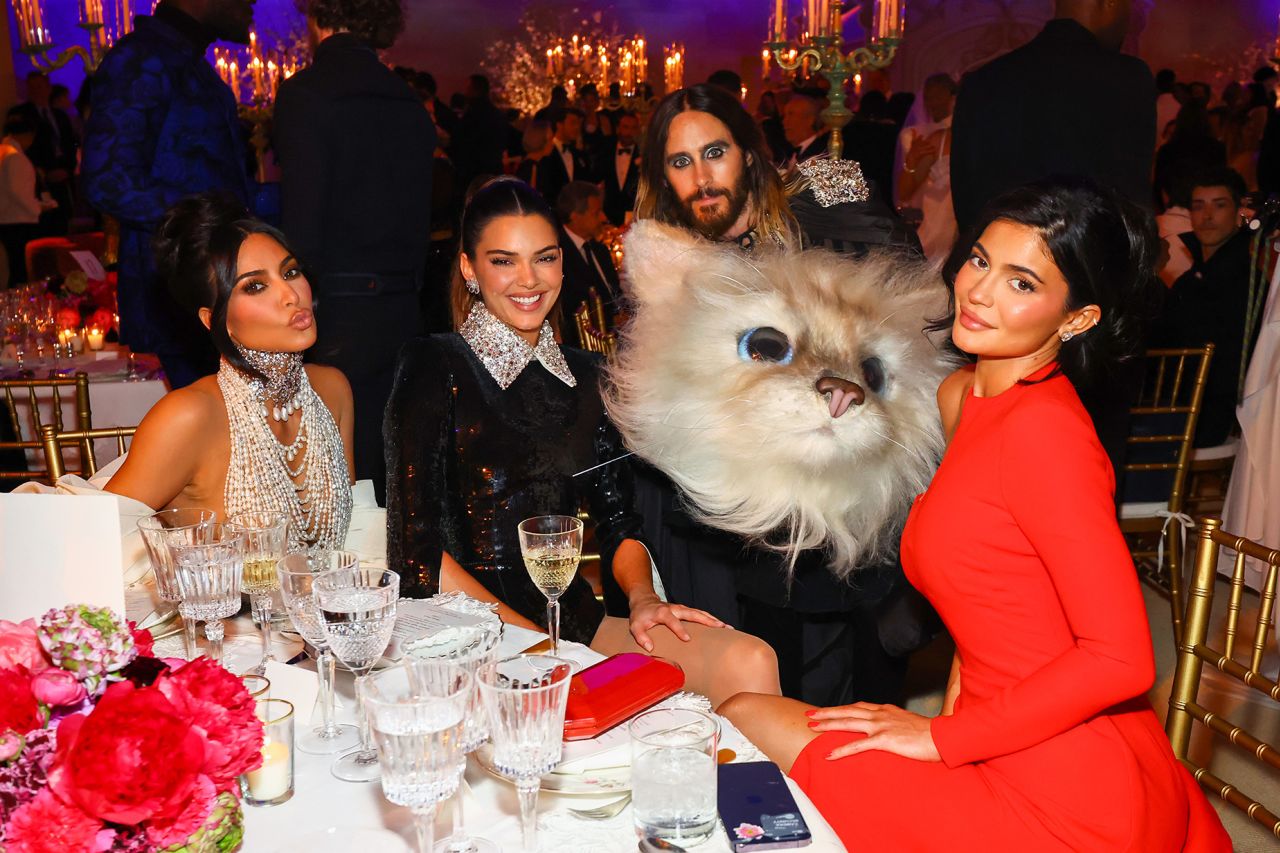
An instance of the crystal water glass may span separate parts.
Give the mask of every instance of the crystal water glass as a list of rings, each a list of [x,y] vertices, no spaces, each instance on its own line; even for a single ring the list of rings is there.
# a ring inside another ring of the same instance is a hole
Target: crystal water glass
[[[139,520],[137,526],[152,565],[157,593],[162,601],[177,604],[181,599],[177,584],[176,573],[169,542],[193,544],[203,541],[207,536],[209,525],[216,521],[216,514],[213,510],[197,508],[180,508],[160,511]],[[183,618],[186,656],[188,660],[196,658],[198,651],[195,621]]]
[[[249,593],[254,617],[259,623],[262,643],[262,653],[259,663],[249,671],[258,674],[265,672],[267,662],[274,660],[271,652],[272,632],[272,593],[279,588],[279,579],[276,569],[278,562],[285,557],[288,539],[288,518],[283,513],[262,511],[237,513],[226,520],[228,524],[242,529],[245,536],[245,554],[242,583],[243,590]]]
[[[463,738],[469,699],[474,690],[473,676],[462,667],[443,660],[407,660],[364,679],[360,687],[364,706],[376,745],[384,796],[392,803],[412,808],[420,853],[433,852],[433,824],[437,803],[457,793],[464,765]]]
[[[459,666],[474,676],[482,665],[496,661],[501,637],[501,623],[497,627],[473,626],[463,629],[463,634],[457,643],[443,648],[430,646],[411,652],[417,659],[445,661]],[[467,755],[489,739],[488,721],[480,697],[478,687],[473,685],[468,700],[459,761],[459,772],[465,771]],[[498,853],[499,847],[489,840],[469,836],[466,831],[463,798],[460,791],[455,799],[451,837],[444,849],[451,853]]]
[[[361,683],[386,650],[394,627],[399,589],[399,575],[392,570],[358,566],[332,569],[317,576],[314,587],[321,614],[321,622],[327,643],[338,660],[355,675],[357,704],[362,705]],[[360,747],[339,757],[332,766],[331,771],[340,780],[357,782],[376,781],[379,777],[377,754],[371,743],[367,718],[361,706],[358,710],[361,738]]]
[[[550,639],[550,655],[558,655],[560,613],[559,600],[576,575],[583,541],[583,522],[574,516],[551,515],[531,518],[518,523],[518,534],[523,560],[531,579],[547,599],[547,628]]]
[[[558,765],[562,757],[564,720],[572,672],[570,662],[555,657],[539,655],[520,655],[482,665],[475,674],[483,704],[488,717],[493,747],[493,763],[498,772],[514,781],[519,796],[523,843],[527,850],[536,850],[536,813],[540,778]]]
[[[223,657],[224,620],[239,611],[244,557],[245,536],[240,528],[214,522],[208,526],[203,542],[191,543],[169,542],[180,598],[179,611],[184,619],[205,621],[205,637],[210,645],[210,656],[221,664]]]
[[[310,754],[328,755],[346,751],[360,743],[357,727],[334,722],[334,693],[335,659],[326,639],[314,586],[319,573],[332,569],[350,569],[358,565],[358,555],[349,551],[317,551],[310,553],[289,554],[277,564],[277,570],[284,607],[295,629],[315,651],[322,722],[320,726],[298,735],[296,743],[299,751]]]
[[[709,715],[693,709],[653,709],[637,716],[629,725],[632,748],[631,782],[636,829],[642,837],[657,838],[684,846],[696,845],[708,839],[715,830],[718,812],[716,759],[719,731],[719,723]]]

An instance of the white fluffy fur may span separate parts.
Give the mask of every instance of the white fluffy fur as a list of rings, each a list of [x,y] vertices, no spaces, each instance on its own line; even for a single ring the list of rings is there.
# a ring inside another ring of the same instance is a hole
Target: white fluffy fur
[[[944,446],[934,393],[952,366],[922,331],[927,319],[944,311],[945,291],[935,270],[888,254],[855,261],[822,250],[745,255],[647,220],[634,224],[625,243],[627,284],[636,309],[608,375],[606,406],[630,448],[676,482],[704,522],[785,551],[792,562],[801,550],[825,547],[838,574],[894,554],[899,527],[912,498],[927,486]],[[814,384],[823,375],[837,376],[867,385],[860,366],[871,355],[882,359],[888,379],[882,396],[867,391],[866,401],[836,419]],[[789,365],[742,361],[737,344],[744,330],[764,326],[780,329],[790,338],[796,355]]]

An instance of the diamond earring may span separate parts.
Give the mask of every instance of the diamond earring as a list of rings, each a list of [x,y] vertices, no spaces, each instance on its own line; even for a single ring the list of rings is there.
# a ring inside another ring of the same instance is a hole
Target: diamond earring
[[[477,279],[472,278],[465,281],[465,286],[467,291],[474,295],[479,295],[480,289]]]
[[[1060,340],[1064,343],[1069,341],[1074,337],[1074,333],[1069,330],[1059,333]]]

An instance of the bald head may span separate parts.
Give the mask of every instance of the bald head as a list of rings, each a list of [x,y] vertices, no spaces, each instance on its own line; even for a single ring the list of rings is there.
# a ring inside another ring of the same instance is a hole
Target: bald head
[[[1131,0],[1055,0],[1055,18],[1068,18],[1076,21],[1092,32],[1104,46],[1114,50],[1119,50],[1124,40],[1128,26],[1131,8]]]

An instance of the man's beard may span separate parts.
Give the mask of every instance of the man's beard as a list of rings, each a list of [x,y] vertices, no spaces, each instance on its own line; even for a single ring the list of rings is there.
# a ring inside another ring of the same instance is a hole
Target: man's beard
[[[708,186],[681,200],[679,211],[679,217],[684,225],[710,239],[717,240],[723,238],[727,230],[737,222],[749,199],[750,194],[744,171],[732,189],[712,185]],[[714,208],[705,212],[694,207],[697,201],[724,196],[729,201],[725,212],[717,213]]]

